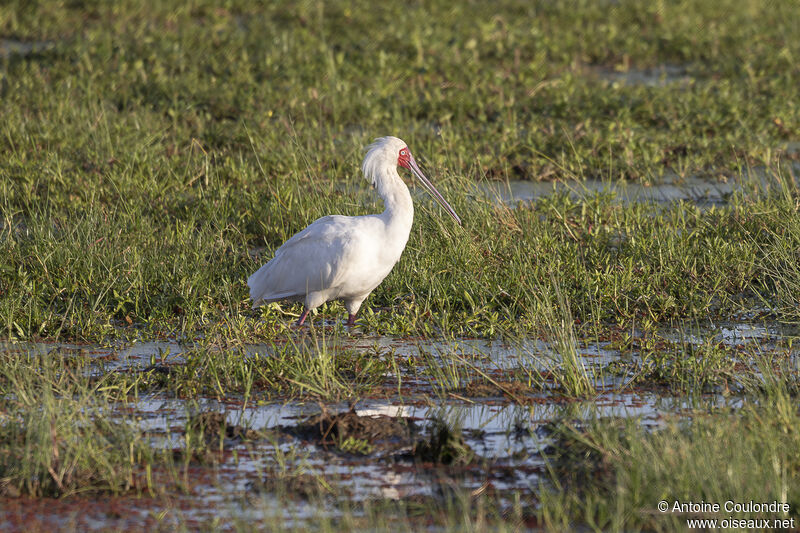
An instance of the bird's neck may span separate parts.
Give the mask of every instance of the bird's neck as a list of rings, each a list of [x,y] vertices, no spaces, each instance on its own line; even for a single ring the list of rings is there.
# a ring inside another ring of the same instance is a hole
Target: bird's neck
[[[391,169],[385,173],[384,179],[378,181],[377,185],[378,191],[384,202],[385,209],[382,215],[390,229],[395,229],[406,233],[410,232],[414,212],[412,199],[409,190],[398,174],[395,169]]]

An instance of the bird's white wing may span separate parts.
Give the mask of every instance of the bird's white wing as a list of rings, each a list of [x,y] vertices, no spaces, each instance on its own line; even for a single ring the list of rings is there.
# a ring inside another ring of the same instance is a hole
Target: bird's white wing
[[[333,215],[320,218],[303,230],[292,237],[276,250],[274,258],[247,279],[251,297],[255,306],[259,303],[283,299],[301,299],[306,293],[336,286],[337,277],[342,273],[342,265],[347,263],[350,258],[354,241],[357,237],[352,230],[352,217]]]

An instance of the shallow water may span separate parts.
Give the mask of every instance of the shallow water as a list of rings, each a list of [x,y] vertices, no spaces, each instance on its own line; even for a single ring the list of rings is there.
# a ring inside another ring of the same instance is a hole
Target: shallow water
[[[234,444],[226,452],[214,470],[213,480],[196,484],[191,497],[197,506],[183,514],[194,519],[229,518],[245,512],[250,520],[265,520],[276,515],[293,520],[324,516],[336,516],[339,511],[333,506],[313,505],[301,500],[287,502],[257,488],[265,476],[302,471],[306,475],[325,480],[338,493],[353,501],[418,497],[435,497],[444,489],[442,475],[451,483],[456,479],[460,490],[479,490],[488,483],[499,494],[533,490],[543,481],[544,462],[540,453],[553,443],[547,425],[558,420],[587,421],[603,417],[637,417],[647,429],[661,427],[664,417],[691,413],[714,406],[738,406],[739,400],[710,396],[693,405],[685,398],[664,397],[654,394],[629,392],[600,394],[596,399],[574,402],[546,402],[523,406],[505,403],[442,402],[429,405],[406,405],[398,402],[371,400],[359,402],[353,407],[358,416],[392,416],[414,421],[424,433],[433,419],[440,419],[462,429],[464,440],[476,454],[476,463],[453,470],[421,468],[402,455],[408,448],[379,450],[367,456],[340,453],[296,437],[278,434],[270,441]],[[291,427],[320,410],[317,406],[300,403],[272,404],[242,408],[213,400],[188,403],[180,400],[151,397],[139,400],[125,409],[126,416],[133,415],[143,429],[160,435],[157,445],[173,448],[183,447],[182,432],[192,412],[224,412],[228,423],[263,430]],[[346,412],[349,405],[327,405],[331,412]]]
[[[558,363],[559,357],[547,343],[538,339],[504,340],[492,340],[468,338],[447,339],[407,338],[383,336],[353,336],[322,340],[306,336],[302,333],[290,342],[304,346],[310,350],[369,350],[379,357],[426,358],[434,362],[453,359],[467,365],[472,365],[483,370],[507,370],[523,365],[540,370],[548,370]],[[38,343],[0,344],[0,352],[7,351],[40,355],[54,353],[87,357],[96,361],[101,371],[134,369],[138,371],[157,364],[181,364],[186,362],[185,353],[193,348],[193,342],[182,343],[175,341],[146,341],[108,346],[86,345],[66,343]],[[619,355],[617,351],[603,348],[607,343],[585,345],[578,351],[586,356],[588,367],[602,366],[617,359]],[[285,341],[274,345],[266,344],[247,345],[235,352],[237,356],[271,356],[284,345]]]
[[[530,201],[558,193],[568,193],[571,197],[584,199],[597,194],[612,194],[624,204],[637,203],[658,203],[689,202],[702,206],[723,205],[729,202],[732,197],[750,192],[767,193],[771,191],[780,191],[780,184],[762,167],[722,181],[700,176],[680,177],[673,173],[666,174],[658,184],[651,184],[622,180],[614,182],[595,179],[545,182],[541,181],[512,180],[505,182],[486,182],[478,184],[478,192],[486,196],[491,200],[508,204]],[[800,163],[791,162],[792,170],[796,176],[800,176]]]
[[[166,522],[201,523],[218,520],[230,526],[241,520],[249,523],[280,520],[284,526],[310,524],[321,518],[337,518],[346,510],[355,516],[364,511],[352,501],[437,499],[453,491],[491,491],[503,507],[512,505],[516,494],[529,495],[546,482],[543,450],[556,443],[550,431],[554,423],[565,422],[581,426],[600,418],[632,419],[648,430],[660,429],[668,419],[687,419],[715,408],[741,408],[746,398],[713,393],[689,397],[672,395],[656,389],[624,387],[626,377],[607,376],[603,368],[618,361],[631,361],[605,342],[584,341],[576,348],[582,362],[601,389],[595,398],[572,400],[554,389],[512,396],[491,393],[487,396],[437,393],[431,385],[432,376],[403,374],[403,396],[390,392],[382,397],[365,397],[353,404],[326,404],[328,414],[352,412],[361,417],[388,417],[405,421],[417,442],[428,438],[437,420],[446,422],[476,455],[472,463],[452,468],[417,462],[410,455],[412,441],[383,445],[374,440],[374,450],[367,455],[345,453],[292,430],[321,411],[317,402],[286,401],[257,402],[239,397],[180,399],[157,393],[139,396],[126,403],[112,406],[108,415],[141,431],[155,448],[179,452],[186,448],[186,432],[192,418],[201,413],[224,413],[226,424],[256,430],[261,437],[251,440],[224,438],[211,463],[191,465],[189,493],[143,501],[132,497],[121,513],[118,505],[84,496],[75,501],[92,508],[79,516],[80,529],[144,528],[163,511]],[[328,341],[340,349],[368,351],[378,357],[414,358],[424,365],[461,363],[486,375],[498,375],[525,366],[545,369],[559,361],[550,346],[540,339],[502,340],[468,339],[415,339],[350,335]],[[161,341],[104,346],[33,343],[0,345],[0,353],[22,356],[32,353],[89,357],[96,372],[139,370],[161,362],[180,364],[192,343]],[[657,334],[669,343],[692,345],[710,341],[768,351],[798,334],[794,328],[752,321],[684,325],[664,329]],[[326,486],[331,490],[309,500],[297,494],[278,494],[270,482],[276,478]],[[62,526],[76,517],[74,507],[50,508],[41,511],[53,525]],[[263,344],[237,349],[231,356],[269,356],[277,346]],[[291,342],[318,342],[301,333]],[[0,517],[0,529],[12,526],[11,519]]]
[[[657,87],[664,87],[673,84],[688,85],[694,82],[694,78],[690,76],[686,67],[672,64],[666,64],[648,68],[639,69],[633,68],[625,70],[616,70],[600,67],[589,70],[598,78],[614,85]]]
[[[735,346],[754,345],[761,349],[770,350],[774,349],[779,342],[800,338],[800,326],[783,324],[747,322],[719,321],[715,323],[708,322],[691,325],[687,324],[679,328],[662,328],[659,333],[663,338],[677,343],[699,345],[709,342],[721,343],[727,346]]]
[[[51,41],[35,41],[27,42],[10,39],[0,39],[0,59],[9,58],[13,56],[17,56],[24,57],[32,54],[39,53],[52,49],[56,44]]]

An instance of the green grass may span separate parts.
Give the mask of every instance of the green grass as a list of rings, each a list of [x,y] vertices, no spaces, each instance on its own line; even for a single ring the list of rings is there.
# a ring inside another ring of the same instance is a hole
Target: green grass
[[[147,436],[136,429],[134,420],[109,418],[109,408],[113,403],[124,399],[129,389],[109,374],[105,379],[95,380],[88,377],[82,365],[53,353],[41,356],[32,356],[4,353],[0,362],[0,391],[3,397],[0,407],[0,493],[6,496],[64,497],[87,492],[100,492],[153,491],[150,467],[158,455],[147,443]]]
[[[688,518],[794,518],[797,523],[800,500],[798,485],[800,438],[797,431],[798,415],[795,400],[782,391],[773,389],[774,394],[764,396],[758,404],[749,404],[737,412],[698,413],[690,420],[670,420],[664,429],[646,434],[633,420],[627,423],[601,419],[584,431],[563,425],[551,461],[554,487],[541,490],[542,505],[540,515],[547,529],[566,530],[578,522],[598,531],[672,531],[686,528]],[[721,507],[726,502],[787,502],[790,506],[790,513],[721,512],[717,513],[660,513],[655,505],[662,500],[668,501],[671,509],[674,501],[719,503]]]
[[[0,146],[5,154],[0,164],[0,336],[98,339],[121,334],[116,326],[143,325],[154,333],[197,335],[222,322],[231,337],[273,336],[284,317],[266,311],[260,324],[250,321],[245,280],[278,245],[317,217],[327,213],[362,214],[380,209],[358,175],[362,147],[375,136],[394,133],[407,140],[466,221],[464,231],[433,219],[429,201],[420,201],[415,229],[401,263],[370,300],[363,318],[368,328],[391,333],[452,333],[494,335],[513,326],[528,331],[541,327],[534,294],[554,271],[576,319],[610,321],[696,317],[737,308],[748,294],[795,317],[796,277],[791,258],[779,256],[797,223],[794,186],[779,200],[747,201],[705,212],[688,205],[655,210],[649,206],[624,206],[604,195],[581,202],[558,196],[512,212],[469,199],[474,183],[483,179],[634,178],[656,182],[665,171],[730,176],[753,164],[779,169],[784,145],[799,138],[797,40],[792,38],[800,13],[795,3],[702,2],[553,5],[536,3],[395,5],[378,11],[367,4],[212,4],[200,1],[182,7],[165,3],[146,11],[134,3],[10,3],[0,8],[0,35],[23,40],[51,40],[54,46],[25,57],[0,59]],[[693,81],[654,87],[605,82],[597,69],[640,69],[667,64],[684,67]]]
[[[451,190],[456,207],[471,214],[464,230],[448,227],[441,233],[423,209],[402,260],[367,303],[381,311],[365,310],[361,322],[367,329],[393,333],[435,333],[438,328],[456,334],[495,334],[504,330],[534,331],[546,325],[540,312],[542,302],[556,302],[550,278],[554,276],[575,317],[583,322],[610,321],[625,324],[635,319],[655,321],[722,316],[768,303],[780,319],[795,320],[797,273],[788,255],[797,218],[789,203],[778,198],[737,202],[729,207],[701,210],[688,204],[660,208],[647,205],[620,206],[612,196],[581,201],[557,196],[514,210],[473,203]],[[152,334],[194,335],[210,331],[230,339],[270,338],[292,320],[270,309],[251,314],[245,280],[261,263],[247,255],[253,245],[236,225],[226,222],[224,202],[222,208],[205,216],[190,214],[183,220],[172,220],[164,213],[154,217],[147,203],[128,210],[93,206],[59,215],[36,206],[24,217],[9,219],[1,245],[4,264],[0,302],[0,324],[7,337],[31,337],[100,339],[126,333],[116,328],[139,324]],[[304,200],[320,204],[309,207],[313,215],[338,211],[333,199],[318,197]],[[272,249],[303,225],[297,223],[267,246]],[[323,308],[324,313],[342,316],[341,306]],[[308,212],[299,206],[292,213]]]

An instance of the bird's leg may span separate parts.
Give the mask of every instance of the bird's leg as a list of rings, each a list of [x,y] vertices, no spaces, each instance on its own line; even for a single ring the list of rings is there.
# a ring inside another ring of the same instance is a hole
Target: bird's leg
[[[348,319],[347,323],[347,327],[353,327],[355,324],[356,314],[354,313],[350,313]]]
[[[294,326],[298,327],[302,326],[307,317],[309,313],[309,309],[304,309],[304,310],[300,317]]]

